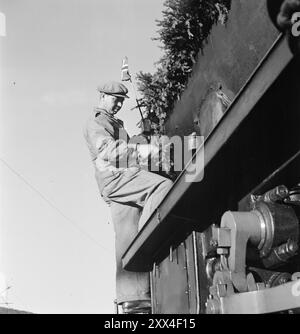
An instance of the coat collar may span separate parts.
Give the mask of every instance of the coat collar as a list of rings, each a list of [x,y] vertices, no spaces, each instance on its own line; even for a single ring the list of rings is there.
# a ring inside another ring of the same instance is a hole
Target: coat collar
[[[97,107],[95,107],[94,110],[95,113],[95,117],[99,117],[97,116],[102,115],[106,117],[107,117],[113,121],[121,125],[122,126],[124,125],[123,121],[117,118],[116,118],[112,115],[108,113],[105,109]]]

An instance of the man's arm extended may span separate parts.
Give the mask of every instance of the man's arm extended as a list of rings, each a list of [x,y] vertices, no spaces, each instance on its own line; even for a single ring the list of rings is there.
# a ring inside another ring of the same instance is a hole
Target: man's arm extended
[[[87,127],[86,136],[88,142],[93,152],[94,158],[95,159],[99,158],[113,164],[117,161],[120,161],[129,157],[134,153],[134,149],[128,146],[127,142],[128,138],[127,132],[121,127],[119,133],[116,137],[115,131],[112,125],[109,121],[104,118],[96,120],[90,121]]]

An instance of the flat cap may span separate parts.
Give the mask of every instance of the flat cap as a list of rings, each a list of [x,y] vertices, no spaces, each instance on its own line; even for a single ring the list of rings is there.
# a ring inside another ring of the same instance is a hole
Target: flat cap
[[[118,97],[129,98],[129,96],[127,96],[128,90],[124,84],[114,81],[110,81],[108,82],[103,83],[99,85],[98,85],[97,89],[100,93],[104,93],[110,95],[116,96]]]

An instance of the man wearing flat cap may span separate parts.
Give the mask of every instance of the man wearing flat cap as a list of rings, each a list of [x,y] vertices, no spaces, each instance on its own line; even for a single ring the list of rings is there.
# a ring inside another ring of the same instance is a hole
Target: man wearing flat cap
[[[136,235],[146,222],[152,213],[158,206],[172,186],[172,181],[161,176],[141,169],[138,159],[147,157],[156,152],[157,148],[150,145],[130,145],[129,138],[122,121],[115,117],[122,107],[124,100],[127,96],[128,90],[122,83],[112,81],[104,83],[98,86],[98,91],[100,95],[98,107],[95,108],[93,116],[88,121],[84,133],[95,169],[95,174],[101,196],[110,207],[115,233],[116,263],[116,280],[117,302],[123,309],[123,313],[149,313],[151,309],[149,281],[149,273],[138,273],[126,271],[122,268],[121,258]]]

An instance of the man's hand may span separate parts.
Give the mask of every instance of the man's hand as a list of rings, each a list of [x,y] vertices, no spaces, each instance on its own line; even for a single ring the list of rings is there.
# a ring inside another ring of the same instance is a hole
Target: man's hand
[[[141,144],[137,146],[138,155],[143,159],[145,159],[149,157],[149,156],[154,157],[156,157],[159,153],[159,147],[155,145],[149,144]]]

